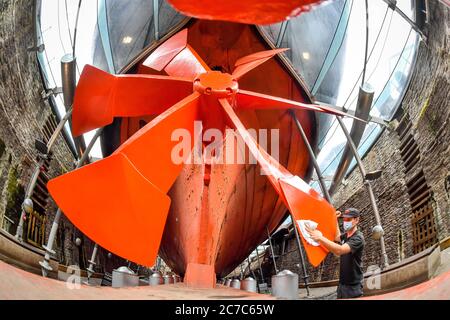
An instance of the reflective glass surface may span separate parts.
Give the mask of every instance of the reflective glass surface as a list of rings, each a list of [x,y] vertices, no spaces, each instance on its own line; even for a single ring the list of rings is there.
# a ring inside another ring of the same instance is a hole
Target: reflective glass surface
[[[292,49],[286,54],[295,69],[305,81],[315,100],[354,111],[357,106],[359,88],[362,83],[365,56],[366,22],[366,12],[365,1],[349,0],[327,2],[312,13],[305,14],[289,21],[284,34],[282,24],[267,26],[262,28],[274,44]],[[408,84],[415,59],[419,38],[408,22],[398,13],[389,8],[385,1],[368,1],[369,23],[367,61],[365,72],[365,81],[374,88],[375,94],[370,116],[389,121],[395,113],[402,99]],[[328,187],[339,163],[346,143],[345,135],[333,116],[319,115],[319,151],[317,158]],[[383,129],[381,125],[370,122],[366,127],[358,149],[359,153],[362,157],[378,138]],[[403,0],[397,2],[398,8],[413,20],[413,1]],[[344,119],[347,130],[351,131],[352,119]],[[320,191],[318,182],[313,180],[312,185],[316,190]],[[355,165],[354,159],[346,173],[351,171]]]

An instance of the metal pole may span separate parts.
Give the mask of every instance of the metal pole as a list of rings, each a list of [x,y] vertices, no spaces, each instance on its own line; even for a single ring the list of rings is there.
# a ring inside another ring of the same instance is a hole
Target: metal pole
[[[73,56],[75,56],[76,45],[77,33],[77,28],[78,24],[79,16],[82,0],[79,0],[75,23],[74,32],[73,40],[72,51]]]
[[[42,273],[45,278],[49,274],[47,273],[53,270],[49,263],[51,254],[55,255],[55,251],[53,249],[53,244],[56,237],[57,231],[59,225],[59,221],[61,216],[61,210],[59,207],[58,209],[53,222],[48,240],[47,245],[43,246],[46,251],[43,261],[38,261],[42,268]],[[104,129],[98,129],[89,144],[78,163],[77,164],[75,169],[80,168],[88,159],[88,155],[96,141],[101,134]]]
[[[273,262],[276,274],[278,274],[278,270],[275,259],[273,248],[271,240],[271,237],[268,227],[266,227],[269,243],[271,251]]]
[[[63,130],[65,124],[71,115],[72,113],[72,109],[70,109],[61,120],[50,138],[47,143],[47,153],[49,153],[61,131]],[[41,168],[44,163],[45,159],[43,156],[38,162],[36,167],[33,173],[28,186],[27,191],[25,195],[25,199],[29,199],[32,195],[38,179]],[[23,229],[24,219],[26,212],[22,209],[15,237],[20,241],[23,241]]]
[[[88,284],[90,279],[90,278],[95,272],[94,267],[96,264],[96,262],[95,261],[98,249],[98,245],[99,244],[95,243],[90,260],[88,261],[89,263],[89,265],[87,269],[88,277]]]
[[[158,41],[159,39],[159,0],[153,0],[153,9],[154,27],[154,32],[155,40]]]
[[[264,278],[263,273],[260,260],[259,259],[258,247],[256,247],[256,255],[257,259],[260,272],[262,283],[266,282],[264,280]]]
[[[59,134],[63,129],[65,124],[70,117],[71,117],[73,110],[74,109],[70,108],[63,117],[55,130],[55,131],[50,138],[47,144],[47,148],[49,152],[50,151],[54,144]]]
[[[73,104],[76,86],[76,57],[71,54],[65,54],[61,59],[61,77],[63,92],[63,99],[66,110],[68,110]],[[84,141],[83,135],[79,137],[75,137],[74,140],[78,157],[81,158],[86,148],[85,139]],[[69,119],[69,124],[72,128],[72,121],[73,120]]]
[[[252,274],[254,279],[256,280],[256,277],[254,272],[251,268],[251,262],[250,257],[247,257],[248,263],[249,273],[249,277],[251,273]]]
[[[301,244],[300,239],[296,225],[296,223],[295,219],[293,215],[291,215],[291,218],[293,222],[293,225],[297,243],[300,257],[302,268],[303,274],[303,278],[305,285],[306,290],[307,292],[307,296],[311,295],[310,294],[309,290],[308,279],[309,277],[307,273],[304,259],[303,254],[303,252]]]
[[[365,45],[365,51],[363,69],[361,86],[363,87],[365,83],[366,73],[368,57],[368,52],[369,32],[369,17],[368,0],[365,0],[366,21],[366,26]]]
[[[32,175],[24,200],[30,198],[33,193],[34,187],[36,184],[40,171],[40,170],[42,163],[43,162],[39,161]],[[23,241],[23,228],[24,220],[26,213],[22,205],[21,213],[18,226],[17,227],[15,237],[17,239],[20,241]]]
[[[301,124],[296,116],[295,112],[292,110],[290,110],[292,116],[294,120],[302,138],[306,146],[311,160],[317,174],[320,186],[324,196],[327,201],[331,204],[331,198],[327,188],[321,171],[313,150],[309,142]]]
[[[347,139],[347,140],[355,158],[359,169],[361,173],[364,184],[369,194],[371,205],[372,206],[377,224],[381,226],[381,221],[375,197],[369,180],[366,179],[366,172],[363,164],[356,147],[341,117],[336,115],[336,118]],[[389,265],[388,258],[385,247],[384,236],[381,236],[380,240],[382,259],[383,257],[383,264],[385,268]]]
[[[355,116],[360,119],[365,120],[369,118],[371,108],[374,96],[374,89],[367,83],[359,88],[358,98],[356,107]],[[338,165],[336,169],[330,186],[328,190],[329,194],[333,195],[342,181],[353,158],[353,153],[348,142],[344,148],[343,152]],[[362,138],[366,127],[366,123],[359,121],[353,121],[352,127],[350,132],[350,136],[355,146],[358,146]]]
[[[415,23],[415,22],[410,19],[401,9],[397,7],[397,0],[383,0],[389,7],[400,15],[420,36],[424,39],[426,39],[426,37],[422,31]]]
[[[156,271],[159,272],[161,267],[161,259],[158,255],[156,260],[156,264],[155,268],[156,266]]]

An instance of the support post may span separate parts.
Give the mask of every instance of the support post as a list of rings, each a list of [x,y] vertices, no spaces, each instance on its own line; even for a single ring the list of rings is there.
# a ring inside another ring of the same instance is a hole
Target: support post
[[[154,32],[155,40],[158,41],[160,37],[159,36],[159,0],[153,0],[153,14],[154,28]]]
[[[278,274],[278,270],[277,265],[275,259],[273,248],[271,240],[271,237],[268,227],[266,227],[268,238],[269,243],[271,251],[271,253],[272,257],[275,270],[275,273]]]
[[[331,204],[331,198],[327,188],[325,184],[323,176],[318,163],[316,159],[315,154],[309,142],[301,124],[293,110],[290,110],[292,116],[294,120],[302,138],[306,146],[311,160],[314,168],[318,177],[319,182],[323,195],[327,201]]]
[[[303,252],[299,235],[296,224],[295,219],[293,215],[291,215],[291,218],[293,222],[293,226],[296,238],[298,248],[301,262],[303,274],[303,277],[302,277],[304,281],[306,290],[307,292],[307,296],[309,296],[310,295],[308,281],[309,276],[308,276],[304,259]]]
[[[49,272],[53,270],[49,264],[50,256],[56,252],[53,249],[54,240],[55,240],[60,219],[61,215],[61,210],[59,207],[58,209],[53,222],[48,240],[47,245],[43,246],[46,251],[44,258],[44,260],[39,262],[42,268],[42,273],[44,277],[47,277]],[[80,168],[88,159],[88,155],[96,141],[101,134],[104,129],[98,129],[89,144],[78,163],[77,164],[75,169]]]
[[[381,220],[376,202],[375,196],[370,182],[366,177],[366,172],[363,164],[356,147],[341,117],[336,115],[336,118],[347,139],[351,150],[355,158],[367,191],[368,191],[371,204],[375,217],[377,224],[381,226]],[[381,236],[380,239],[381,252],[383,263],[383,267],[387,267],[389,265],[388,258],[385,247],[384,236]]]
[[[96,264],[96,262],[95,261],[98,249],[98,245],[99,244],[95,243],[90,260],[88,261],[89,263],[89,265],[87,269],[88,277],[88,284],[91,277],[95,272],[94,267]]]
[[[161,264],[161,259],[158,255],[156,261],[156,265],[155,267],[157,272],[160,272]]]
[[[67,54],[62,57],[61,62],[61,74],[63,93],[63,99],[66,110],[69,110],[73,104],[76,86],[76,57],[71,54]],[[81,158],[86,148],[84,137],[80,136],[81,137],[75,137],[74,140],[78,157]],[[70,118],[69,121],[70,127],[72,127],[72,121]]]
[[[256,247],[256,256],[260,272],[261,277],[261,281],[263,281],[260,283],[264,283],[265,282],[264,279],[263,273],[260,260],[259,259],[258,247]],[[256,278],[255,279],[256,281]]]

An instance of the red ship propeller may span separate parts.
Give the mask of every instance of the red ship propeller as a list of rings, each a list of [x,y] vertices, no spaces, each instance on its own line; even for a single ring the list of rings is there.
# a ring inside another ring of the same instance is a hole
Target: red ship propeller
[[[336,217],[333,207],[299,177],[291,174],[253,140],[235,113],[234,109],[297,109],[323,112],[343,116],[347,114],[323,106],[307,104],[239,89],[237,80],[243,75],[284,50],[272,50],[260,52],[238,59],[232,75],[211,70],[187,43],[187,30],[183,30],[164,43],[148,57],[144,63],[147,67],[166,72],[169,76],[137,75],[111,75],[91,66],[86,66],[82,73],[76,92],[73,110],[73,135],[77,136],[95,128],[111,124],[114,117],[133,117],[154,114],[159,115],[137,132],[116,150],[111,156],[51,180],[48,184],[49,191],[66,216],[84,233],[99,245],[124,258],[145,266],[152,266],[158,252],[170,203],[167,193],[182,169],[183,164],[172,162],[172,153],[178,142],[171,139],[174,130],[182,128],[191,132],[191,145],[194,145],[194,120],[201,120],[222,126],[227,125],[236,129],[295,219],[311,219],[319,223],[320,229],[327,238],[334,239]],[[312,246],[303,241],[310,262],[316,267],[326,255],[325,248]],[[183,154],[182,159],[186,160],[191,154]]]

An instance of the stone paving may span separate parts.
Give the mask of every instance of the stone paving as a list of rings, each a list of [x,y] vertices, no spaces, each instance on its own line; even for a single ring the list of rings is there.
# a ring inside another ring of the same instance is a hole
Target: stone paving
[[[201,289],[188,287],[181,283],[154,287],[142,286],[130,288],[94,287],[81,285],[77,289],[73,283],[71,289],[66,282],[45,278],[19,269],[0,261],[0,300],[14,300],[18,299],[33,300],[120,300],[126,300],[130,299],[137,300],[214,300],[264,300],[275,299],[269,295],[246,292],[220,285],[213,289]],[[450,299],[450,271],[448,270],[442,274],[428,281],[406,289],[382,295],[362,298],[365,299],[414,299],[437,299],[446,300]],[[336,299],[336,287],[327,287],[323,288],[312,288],[308,298],[304,289],[300,290],[299,299],[306,299],[325,300]]]

